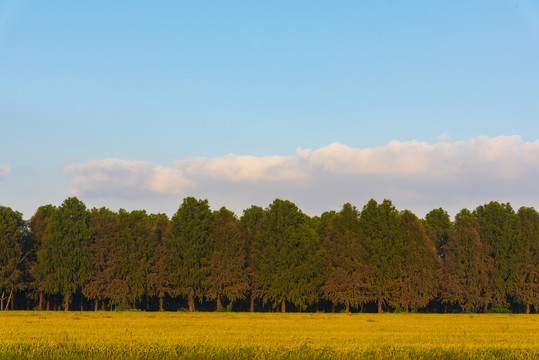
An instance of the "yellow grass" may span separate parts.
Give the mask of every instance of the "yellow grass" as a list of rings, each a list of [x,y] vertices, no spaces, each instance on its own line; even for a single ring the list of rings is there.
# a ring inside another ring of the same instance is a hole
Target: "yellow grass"
[[[41,357],[48,353],[53,358],[67,358],[73,356],[131,358],[137,357],[188,358],[206,357],[229,358],[239,357],[250,358],[284,357],[295,358],[345,358],[350,356],[412,358],[422,355],[426,358],[455,356],[464,358],[508,356],[515,358],[525,358],[539,355],[539,316],[531,315],[460,314],[454,315],[416,314],[295,314],[203,313],[88,312],[1,312],[0,317],[0,354],[22,357]]]

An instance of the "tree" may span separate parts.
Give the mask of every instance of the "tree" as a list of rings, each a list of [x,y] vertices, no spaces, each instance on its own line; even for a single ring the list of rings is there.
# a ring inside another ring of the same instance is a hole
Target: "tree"
[[[49,266],[45,263],[51,261],[47,254],[45,257],[42,253],[46,251],[42,246],[44,240],[48,235],[48,224],[53,212],[55,211],[55,207],[49,204],[49,205],[40,206],[30,220],[29,225],[30,230],[29,237],[31,245],[31,250],[29,253],[29,271],[30,275],[33,280],[31,286],[33,289],[33,296],[37,296],[39,300],[38,305],[40,309],[44,309],[45,294],[49,294],[53,293],[49,288],[47,281],[47,275],[46,270]],[[49,307],[49,300],[47,300],[47,310]],[[42,261],[37,261],[39,257]]]
[[[63,296],[64,304],[64,310],[68,310],[72,294],[82,288],[91,269],[91,253],[90,248],[92,236],[92,231],[89,225],[89,214],[84,203],[74,197],[65,200],[52,214],[48,226],[48,234],[43,240],[43,247],[47,250],[39,255],[38,261],[44,261],[43,256],[50,256],[49,267],[46,272],[46,276],[51,283],[49,289],[55,289]]]
[[[369,292],[372,286],[372,273],[366,262],[366,252],[359,240],[359,211],[347,202],[338,214],[331,216],[323,237],[322,246],[325,263],[325,267],[322,275],[323,281],[321,288],[323,296],[334,304],[344,304],[348,313],[351,306],[356,307],[369,301]]]
[[[398,302],[404,309],[407,313],[409,308],[416,308],[426,306],[433,297],[437,294],[438,286],[438,261],[435,246],[427,235],[425,228],[419,220],[412,212],[406,210],[400,213],[399,234],[401,239],[399,243],[401,247],[398,277]]]
[[[489,301],[488,288],[488,277],[492,263],[485,246],[481,241],[479,223],[476,217],[467,209],[463,209],[456,215],[454,227],[450,230],[445,248],[445,254],[442,266],[441,283],[441,296],[443,301],[460,306],[464,312],[475,310]]]
[[[150,271],[152,267],[152,261],[155,260],[155,251],[158,245],[156,235],[153,231],[153,227],[150,221],[150,218],[145,210],[138,210],[127,212],[121,208],[118,215],[120,224],[119,242],[120,270],[122,279],[126,281],[128,290],[127,297],[121,301],[132,304],[135,308],[149,294],[150,286]]]
[[[367,263],[371,270],[373,278],[371,292],[371,297],[377,304],[378,308],[378,312],[382,312],[382,304],[396,305],[395,296],[397,289],[397,277],[399,258],[398,259],[399,251],[398,247],[399,235],[399,214],[389,199],[384,200],[380,205],[372,198],[364,207],[360,215],[360,239],[367,253]]]
[[[13,299],[14,292],[22,286],[22,278],[23,274],[20,267],[24,257],[22,249],[24,232],[24,222],[22,219],[22,214],[7,207],[0,206],[0,289],[1,293],[0,302],[0,310],[4,310],[4,300],[7,300],[6,309]]]
[[[517,281],[521,260],[519,257],[521,244],[518,240],[517,225],[517,218],[515,213],[510,204],[501,204],[497,202],[491,202],[487,204],[477,207],[473,212],[478,218],[480,226],[480,232],[481,240],[488,250],[489,254],[492,259],[493,263],[489,277],[489,286],[488,290],[490,301],[502,305],[506,304],[508,296],[515,296],[518,280]],[[489,305],[487,303],[484,310]]]
[[[92,268],[82,292],[87,298],[95,300],[95,309],[96,311],[100,300],[104,310],[105,301],[109,300],[111,305],[118,304],[127,297],[128,289],[126,280],[120,278],[119,247],[119,235],[121,231],[118,214],[106,208],[94,209],[90,213],[89,223],[94,232],[94,239],[91,246],[91,260]]]
[[[318,298],[317,292],[321,281],[320,272],[322,261],[317,237],[315,231],[309,226],[307,216],[300,211],[295,204],[289,201],[276,199],[266,210],[260,226],[260,231],[256,242],[257,260],[256,269],[264,301],[275,305],[280,304],[282,313],[286,311],[286,301],[291,302],[302,310],[308,305],[314,303]]]
[[[260,254],[255,249],[255,239],[259,236],[260,224],[264,214],[264,209],[254,205],[249,208],[244,210],[244,211],[239,224],[244,242],[247,255],[247,265],[246,272],[249,285],[250,303],[250,312],[254,312],[254,306],[255,298],[262,297],[259,285],[260,281],[256,278],[257,273],[255,270],[255,265],[257,261],[256,256]]]
[[[157,247],[154,253],[154,259],[152,259],[152,266],[150,272],[150,295],[159,297],[159,309],[163,311],[163,306],[165,294],[169,291],[169,275],[166,264],[167,249],[165,243],[166,239],[170,236],[170,222],[166,214],[152,214],[150,217],[152,225],[152,230],[157,242]]]
[[[209,252],[210,230],[212,214],[207,200],[198,200],[192,197],[184,199],[178,210],[171,220],[171,235],[167,242],[167,266],[170,276],[170,293],[174,296],[183,296],[188,298],[189,311],[195,311],[195,298],[202,298],[204,294],[205,267],[203,263]]]
[[[518,211],[518,234],[521,245],[521,252],[520,257],[522,262],[517,277],[517,284],[515,294],[515,299],[524,304],[526,313],[530,313],[530,305],[534,306],[536,312],[539,312],[539,214],[534,208],[526,207],[521,207]]]
[[[238,299],[243,299],[249,287],[247,268],[247,256],[245,243],[234,213],[223,207],[218,211],[214,212],[211,230],[211,251],[208,258],[207,265],[206,292],[208,300],[216,300],[218,310],[222,307],[221,299],[224,297],[233,302]]]

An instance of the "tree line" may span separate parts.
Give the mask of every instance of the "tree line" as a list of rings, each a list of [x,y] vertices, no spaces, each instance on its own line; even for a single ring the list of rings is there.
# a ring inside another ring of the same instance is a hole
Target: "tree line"
[[[370,311],[483,312],[499,309],[530,313],[539,311],[539,214],[533,207],[521,207],[516,213],[508,203],[490,202],[473,210],[463,209],[452,219],[442,208],[432,210],[421,220],[409,210],[398,211],[389,199],[379,203],[372,199],[360,210],[346,203],[340,211],[331,211],[310,218],[290,201],[277,199],[266,208],[251,205],[239,218],[225,207],[213,212],[207,200],[185,198],[172,218],[164,214],[148,214],[145,210],[115,212],[105,208],[88,209],[80,199],[70,197],[57,207],[50,205],[40,206],[30,220],[24,221],[20,212],[0,206],[0,309],[95,310],[129,308],[145,310],[164,310],[305,311]]]

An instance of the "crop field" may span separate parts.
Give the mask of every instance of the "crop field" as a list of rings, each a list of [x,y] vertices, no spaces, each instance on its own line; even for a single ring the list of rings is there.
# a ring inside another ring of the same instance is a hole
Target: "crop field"
[[[316,359],[320,358],[333,359],[363,358],[370,359],[410,359],[455,358],[478,359],[489,358],[522,359],[539,358],[539,316],[531,315],[464,314],[448,315],[424,314],[351,314],[201,313],[91,312],[12,312],[0,312],[0,359],[69,359],[73,358],[116,359],[146,358],[151,359]]]

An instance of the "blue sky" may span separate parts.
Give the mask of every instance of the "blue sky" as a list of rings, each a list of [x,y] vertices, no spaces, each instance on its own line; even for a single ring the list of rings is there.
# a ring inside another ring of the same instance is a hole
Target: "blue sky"
[[[392,199],[399,209],[409,208],[421,216],[430,209],[442,206],[452,213],[490,200],[509,201],[515,206],[539,206],[539,195],[535,187],[539,164],[539,1],[455,1],[451,2],[343,1],[230,1],[92,2],[0,0],[0,203],[31,216],[40,204],[59,204],[69,195],[76,195],[89,205],[173,213],[185,195],[207,198],[214,209],[224,205],[239,213],[252,204],[266,206],[274,197],[289,198],[309,214],[340,208],[345,201],[361,207],[370,197]]]

